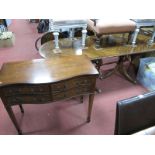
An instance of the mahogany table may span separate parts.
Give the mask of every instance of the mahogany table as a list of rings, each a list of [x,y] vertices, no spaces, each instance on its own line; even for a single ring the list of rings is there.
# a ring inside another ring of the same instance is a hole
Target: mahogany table
[[[109,73],[102,78],[104,78],[110,75],[116,71],[118,70],[126,79],[134,83],[136,83],[136,80],[129,75],[124,65],[124,62],[133,55],[134,56],[142,54],[142,53],[155,52],[155,44],[148,45],[147,43],[150,39],[150,36],[139,34],[137,37],[137,46],[135,46],[133,47],[132,45],[124,44],[128,40],[128,36],[126,33],[124,37],[125,40],[122,42],[122,39],[119,34],[115,34],[113,35],[116,39],[116,44],[114,45],[108,45],[108,44],[102,48],[97,50],[95,47],[94,40],[95,40],[95,36],[88,36],[86,40],[86,46],[89,48],[83,49],[71,47],[69,48],[61,48],[61,53],[57,54],[53,52],[54,47],[54,43],[52,40],[47,42],[40,46],[39,51],[39,53],[42,57],[47,58],[55,57],[58,55],[84,55],[88,56],[90,60],[91,60],[95,63],[98,70],[99,72],[101,65],[105,62],[102,62],[102,59],[105,58],[115,57],[119,57],[119,61],[118,61],[116,66],[113,71]],[[65,39],[61,39],[60,41],[60,45],[62,45],[65,43]],[[75,39],[75,44],[78,40],[78,37],[76,41]]]

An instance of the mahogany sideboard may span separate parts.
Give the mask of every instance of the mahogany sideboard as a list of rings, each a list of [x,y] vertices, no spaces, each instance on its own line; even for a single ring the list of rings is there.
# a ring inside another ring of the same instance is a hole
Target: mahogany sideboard
[[[24,113],[24,108],[23,110],[22,104],[40,104],[57,101],[70,98],[77,96],[82,96],[88,94],[89,96],[88,112],[87,117],[87,122],[90,122],[93,102],[96,82],[96,78],[98,77],[98,72],[94,66],[89,59],[85,56],[61,56],[57,55],[59,56],[53,58],[47,59],[36,59],[29,61],[24,61],[4,63],[0,71],[0,96],[6,110],[19,134],[22,134],[22,131],[19,126],[16,119],[11,106],[19,105],[22,113]]]

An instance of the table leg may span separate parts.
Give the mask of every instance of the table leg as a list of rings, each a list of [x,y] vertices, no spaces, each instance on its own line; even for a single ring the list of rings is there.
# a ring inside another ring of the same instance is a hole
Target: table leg
[[[55,49],[59,49],[59,45],[58,40],[59,32],[53,32],[54,37]]]
[[[84,95],[80,96],[80,103],[83,103],[83,96]]]
[[[133,34],[132,39],[132,46],[135,46],[137,37],[140,30],[140,27],[137,27]]]
[[[102,73],[102,76],[98,77],[102,80],[110,76],[116,72],[117,70],[117,65],[115,68],[110,70],[106,73],[103,75]]]
[[[115,68],[103,75],[100,71],[100,67],[101,67],[103,63],[102,64],[102,59],[93,60],[92,62],[95,63],[96,67],[100,74],[99,73],[99,78],[102,79],[104,79],[110,76],[115,73],[117,72],[115,71],[119,71],[126,79],[135,84],[136,82],[136,80],[131,77],[128,73],[126,67],[124,66],[124,62],[127,56],[120,56],[118,61],[115,67]],[[97,92],[101,92],[99,91],[101,90],[97,91]]]
[[[9,116],[13,123],[15,127],[18,132],[18,134],[20,134],[21,136],[22,132],[22,131],[18,125],[17,121],[13,112],[12,108],[9,106],[5,106],[6,110],[7,111]]]
[[[102,64],[102,59],[95,59],[97,60],[92,60],[92,62],[95,66],[99,73],[99,78],[102,79],[101,77],[103,76],[101,70],[100,72],[100,67],[101,67],[103,63]],[[101,93],[103,91],[101,89],[97,88],[96,87],[96,92]]]
[[[96,59],[91,61],[93,62],[91,63],[94,63],[97,70],[100,71],[100,67],[101,67],[103,63],[102,64],[102,59]]]
[[[128,80],[135,84],[136,83],[136,79],[135,81],[128,73],[127,70],[124,65],[124,62],[125,56],[121,56],[119,59],[117,66],[118,71]]]
[[[153,28],[153,33],[151,39],[150,39],[148,44],[150,45],[154,42],[155,34],[155,25]]]
[[[74,35],[75,31],[73,27],[71,30],[70,28],[69,37],[69,38],[73,40],[74,39]]]
[[[23,109],[22,105],[19,105],[19,107],[21,111],[21,113],[24,113],[24,109]]]
[[[101,47],[101,43],[100,45],[101,40],[100,36],[98,36],[96,35],[95,43],[95,47],[96,49],[100,49]]]
[[[85,27],[82,31],[82,48],[85,48],[86,37],[87,31]]]
[[[94,98],[94,94],[90,94],[89,97],[89,102],[88,109],[87,122],[90,122],[91,120],[91,115],[93,103]]]
[[[117,68],[118,67],[116,67],[105,74],[104,74],[100,71],[100,67],[103,65],[104,65],[102,61],[102,59],[97,59],[92,61],[94,64],[95,62],[96,69],[98,70],[99,74],[99,79],[104,79],[112,75],[112,74],[116,72]],[[100,90],[96,92],[102,92]],[[107,64],[111,64],[112,63],[107,63]],[[106,64],[105,64],[105,65],[106,65]]]

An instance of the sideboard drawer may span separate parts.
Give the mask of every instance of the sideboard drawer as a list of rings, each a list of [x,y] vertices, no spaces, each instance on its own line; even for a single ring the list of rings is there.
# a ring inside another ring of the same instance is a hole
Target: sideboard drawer
[[[89,86],[93,84],[94,81],[95,83],[95,79],[91,77],[92,78],[88,77],[84,77],[82,78],[78,78],[73,81],[73,85],[78,86]]]
[[[88,87],[79,87],[64,91],[65,92],[57,93],[52,93],[52,100],[55,101],[61,100],[72,97],[80,95],[85,94],[93,93],[93,88],[92,90],[90,86]]]
[[[23,103],[27,104],[32,103],[37,103],[35,104],[40,103],[44,103],[44,102],[46,103],[50,101],[51,101],[51,96],[49,95],[42,94],[44,95],[23,95],[17,96],[19,95],[13,96],[8,96],[6,100],[9,105],[23,104]]]
[[[21,94],[21,95],[24,94],[49,94],[50,90],[50,87],[47,85],[43,85],[44,84],[40,85],[28,85],[24,86],[24,85],[19,86],[21,85],[6,87],[7,88],[3,88],[3,91],[5,96],[9,96]]]
[[[53,94],[54,93],[58,93],[62,92],[75,88],[83,87],[87,87],[94,86],[94,84],[96,80],[95,78],[88,76],[84,76],[86,77],[78,77],[64,81],[59,82],[51,85],[52,89]]]
[[[52,91],[52,92],[57,93],[64,91],[69,88],[69,87],[66,82],[59,82],[51,85]]]

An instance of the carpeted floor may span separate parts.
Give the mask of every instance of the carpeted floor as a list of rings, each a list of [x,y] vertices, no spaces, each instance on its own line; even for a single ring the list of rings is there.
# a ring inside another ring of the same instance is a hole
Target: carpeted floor
[[[60,135],[64,134],[69,135],[98,135],[96,134],[105,135],[112,135],[114,131],[115,118],[116,102],[120,100],[146,92],[146,89],[139,85],[135,85],[126,80],[122,77],[116,74],[108,78],[103,80],[97,80],[97,87],[102,89],[102,93],[96,94],[92,114],[92,120],[90,123],[86,123],[86,116],[87,112],[88,100],[87,95],[84,99],[84,103],[80,104],[78,98],[54,103],[50,104],[38,105],[24,105],[25,113],[24,115],[21,114],[19,108],[15,106],[14,111],[21,128],[24,134],[55,134]],[[27,20],[23,20],[12,20],[12,24],[9,26],[9,30],[13,31],[16,37],[15,46],[10,48],[0,48],[0,66],[5,62],[11,61],[24,60],[29,60],[34,59],[41,58],[37,51],[35,49],[34,44],[39,35],[37,32],[36,25],[35,23],[31,23]],[[0,134],[18,134],[14,127],[0,99]]]

